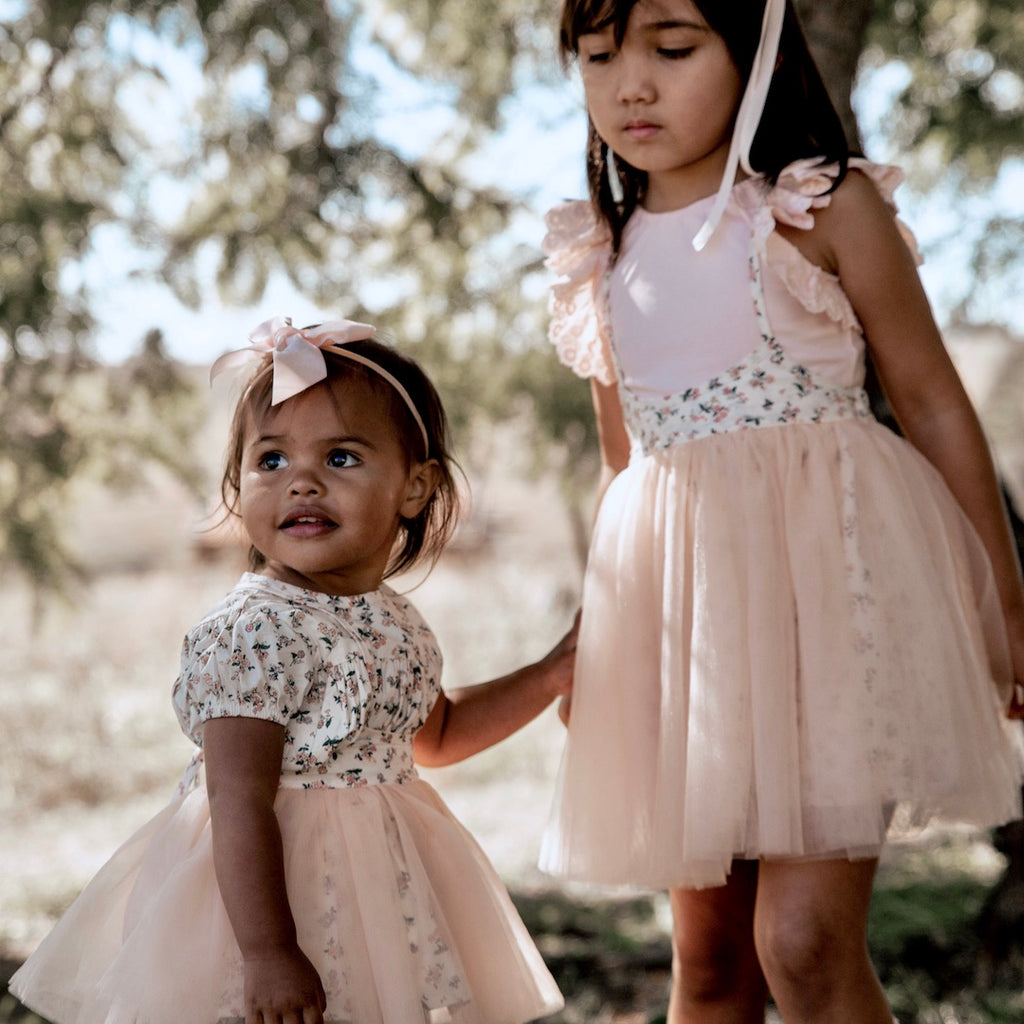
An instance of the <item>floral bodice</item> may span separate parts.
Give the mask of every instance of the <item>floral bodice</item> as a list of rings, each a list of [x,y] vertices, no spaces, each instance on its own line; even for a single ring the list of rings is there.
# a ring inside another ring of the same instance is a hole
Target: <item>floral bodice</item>
[[[819,422],[871,415],[866,397],[860,385],[842,386],[818,376],[787,353],[785,338],[776,338],[766,312],[763,276],[766,265],[773,271],[773,282],[793,296],[808,313],[833,324],[835,337],[864,347],[860,324],[838,278],[809,262],[799,250],[774,230],[779,222],[804,231],[814,226],[814,212],[830,204],[829,190],[839,167],[805,159],[786,168],[771,189],[758,177],[737,184],[730,199],[749,226],[749,293],[761,341],[743,360],[682,391],[656,395],[625,386],[612,336],[608,286],[611,269],[610,233],[585,200],[562,204],[548,214],[547,263],[557,276],[552,289],[550,337],[561,361],[581,376],[592,377],[605,385],[618,382],[625,420],[636,451],[643,454],[679,443],[729,431],[799,422]],[[900,170],[853,158],[849,166],[868,175],[893,209],[891,195],[901,179]],[[916,257],[916,246],[908,230],[897,221],[905,239]]]
[[[281,785],[291,787],[338,787],[401,782],[416,777],[412,756],[412,741],[440,694],[441,655],[433,634],[410,603],[387,587],[357,596],[327,596],[247,572],[219,606],[188,633],[183,644],[181,673],[173,690],[174,707],[184,732],[201,748],[204,722],[217,717],[249,717],[274,722],[286,727]]]

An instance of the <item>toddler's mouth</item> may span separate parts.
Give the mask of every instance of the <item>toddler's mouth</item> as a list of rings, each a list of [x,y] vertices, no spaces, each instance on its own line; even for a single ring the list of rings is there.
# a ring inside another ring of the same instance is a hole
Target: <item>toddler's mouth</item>
[[[313,536],[337,528],[337,523],[319,511],[309,511],[303,510],[292,513],[279,525],[279,529],[294,535],[305,536]]]

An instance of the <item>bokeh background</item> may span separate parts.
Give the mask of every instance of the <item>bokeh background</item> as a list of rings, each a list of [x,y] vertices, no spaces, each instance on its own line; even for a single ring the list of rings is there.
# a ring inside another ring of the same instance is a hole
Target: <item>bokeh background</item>
[[[544,653],[569,625],[577,602],[597,463],[587,387],[558,366],[547,344],[542,211],[561,198],[582,196],[585,124],[578,81],[559,67],[552,0],[226,0],[0,0],[0,615],[5,643],[0,680],[0,981],[5,979],[114,848],[168,799],[190,754],[168,703],[183,632],[234,582],[243,552],[230,530],[211,528],[232,387],[206,385],[208,365],[264,318],[282,313],[303,324],[342,314],[379,325],[432,372],[450,412],[473,501],[454,543],[432,575],[401,580],[441,638],[450,687],[489,678]],[[982,414],[1013,508],[1024,508],[1024,314],[1020,302],[1024,246],[1024,11],[1017,0],[801,0],[796,5],[849,132],[871,159],[900,163],[909,175],[897,199],[925,249],[924,280],[954,358]],[[647,1024],[664,1018],[670,952],[664,898],[557,889],[534,868],[562,743],[562,728],[550,712],[505,744],[458,767],[426,773],[494,859],[569,998],[562,1020]],[[1013,827],[993,835],[942,825],[892,843],[882,867],[872,920],[872,948],[900,1021],[945,1024],[1024,1020],[1024,835]],[[9,995],[0,995],[0,1020],[33,1020]]]

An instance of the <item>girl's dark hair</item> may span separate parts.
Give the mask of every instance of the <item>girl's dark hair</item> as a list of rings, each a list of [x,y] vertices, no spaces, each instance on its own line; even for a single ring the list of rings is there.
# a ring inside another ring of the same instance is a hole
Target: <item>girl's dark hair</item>
[[[818,156],[839,164],[840,172],[831,188],[836,188],[846,174],[850,150],[842,124],[823,83],[791,3],[787,0],[776,68],[750,152],[750,165],[774,185],[783,169],[797,159]],[[618,251],[624,226],[645,194],[648,175],[617,156],[615,161],[623,187],[623,203],[613,202],[607,176],[607,147],[590,121],[588,125],[587,174],[591,202],[613,231],[613,251]],[[692,0],[712,30],[722,38],[745,84],[748,80],[760,38],[765,0]],[[563,0],[559,38],[559,52],[566,67],[578,56],[580,35],[611,26],[617,42],[621,43],[632,10],[640,0]]]
[[[417,517],[401,520],[398,538],[384,575],[385,579],[408,569],[425,557],[433,566],[455,529],[460,503],[456,475],[461,472],[454,458],[446,414],[436,389],[416,362],[377,340],[369,339],[348,343],[344,347],[373,361],[403,384],[423,421],[429,441],[425,452],[422,433],[401,396],[387,380],[359,363],[323,349],[328,374],[322,384],[337,380],[354,380],[366,387],[385,403],[409,462],[434,460],[439,468],[439,481],[433,493]],[[260,423],[270,410],[273,375],[272,356],[264,356],[245,386],[237,404],[230,429],[225,467],[221,483],[221,495],[227,515],[239,517],[241,468],[247,429]],[[249,567],[254,571],[265,565],[265,556],[254,547],[249,548]]]

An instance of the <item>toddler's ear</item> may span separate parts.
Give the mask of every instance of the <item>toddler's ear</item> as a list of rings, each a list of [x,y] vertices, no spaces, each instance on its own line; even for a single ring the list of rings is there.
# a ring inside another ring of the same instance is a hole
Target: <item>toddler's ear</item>
[[[441,479],[441,470],[437,460],[431,459],[425,462],[414,464],[410,469],[408,478],[406,495],[400,510],[400,516],[405,519],[415,518],[422,510],[432,496]]]

